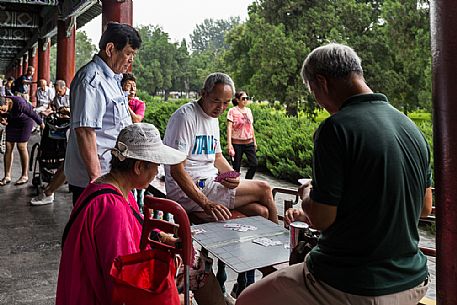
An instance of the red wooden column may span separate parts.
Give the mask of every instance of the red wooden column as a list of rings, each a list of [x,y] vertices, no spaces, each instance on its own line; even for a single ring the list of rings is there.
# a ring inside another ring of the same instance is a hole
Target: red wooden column
[[[35,71],[32,77],[32,81],[35,82],[30,87],[30,100],[33,106],[36,107],[36,101],[37,103],[36,97],[37,83],[38,77],[37,68],[38,64],[37,47],[33,47],[29,50],[28,55],[28,62],[29,66],[33,66],[35,69]]]
[[[102,0],[102,33],[105,28],[105,26],[108,22],[113,21],[121,23],[125,23],[131,25],[133,24],[133,4],[132,0]]]
[[[58,30],[57,35],[57,51],[56,74],[56,80],[64,80],[68,86],[69,86],[75,74],[75,26],[74,22],[70,19],[66,20],[58,20],[57,27]]]
[[[23,55],[22,62],[22,71],[21,75],[23,75],[27,73],[28,65],[28,53],[27,53]]]
[[[113,21],[127,24],[133,26],[133,0],[102,0],[102,32],[104,31],[105,27],[108,22]],[[131,72],[132,70],[132,65],[130,65],[128,71]]]
[[[22,74],[22,58],[17,60],[17,64],[15,74],[16,74],[15,77],[16,78],[20,77]]]
[[[38,79],[45,79],[49,84],[50,80],[50,50],[51,46],[49,38],[40,38],[38,41],[38,65],[36,73]]]
[[[436,191],[435,195],[436,203],[436,226],[437,262],[436,266],[437,280],[437,304],[444,305],[457,305],[457,178],[457,124],[455,119],[457,115],[457,104],[455,100],[457,93],[457,58],[454,53],[457,48],[457,18],[457,7],[454,0],[433,0],[430,5],[432,54],[432,90],[434,137],[434,170]]]

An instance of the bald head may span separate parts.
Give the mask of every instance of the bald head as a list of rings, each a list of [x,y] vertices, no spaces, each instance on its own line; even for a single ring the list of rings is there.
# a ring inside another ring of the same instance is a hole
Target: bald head
[[[64,80],[57,80],[54,85],[55,91],[59,96],[64,96],[66,91],[66,84]]]
[[[44,79],[40,79],[38,83],[38,84],[43,90],[47,85],[47,81]]]

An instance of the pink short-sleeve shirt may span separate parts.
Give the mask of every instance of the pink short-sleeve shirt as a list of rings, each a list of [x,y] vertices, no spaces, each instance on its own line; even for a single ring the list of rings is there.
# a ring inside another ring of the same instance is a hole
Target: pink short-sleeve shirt
[[[129,106],[136,115],[141,115],[139,116],[144,117],[145,109],[145,103],[142,101],[136,98],[132,98],[134,99],[129,100],[128,105],[129,103]]]
[[[228,111],[227,120],[232,122],[232,139],[245,140],[254,139],[254,134],[253,123],[254,121],[252,113],[249,108],[244,108],[242,112],[239,107],[235,106]]]

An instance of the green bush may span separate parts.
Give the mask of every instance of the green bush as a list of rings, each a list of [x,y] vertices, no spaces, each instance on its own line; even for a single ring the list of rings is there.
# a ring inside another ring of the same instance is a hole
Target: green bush
[[[434,143],[433,142],[433,127],[432,122],[429,118],[429,120],[423,120],[415,121],[416,124],[419,128],[421,130],[430,146],[431,154],[431,162],[432,172],[433,174],[434,164],[433,147]]]
[[[150,123],[156,126],[160,132],[163,139],[164,134],[168,121],[171,115],[182,105],[189,101],[186,99],[171,99],[167,102],[163,101],[163,98],[155,97],[153,98],[143,98],[146,104],[146,108],[145,113],[144,122]]]
[[[254,120],[254,127],[256,134],[258,149],[257,157],[258,156],[260,168],[270,173],[275,177],[296,183],[299,178],[311,176],[313,137],[314,131],[318,128],[318,123],[311,122],[306,116],[292,117],[286,116],[284,109],[278,110],[262,105],[251,104]]]
[[[299,178],[311,176],[312,168],[313,135],[319,124],[308,119],[306,115],[301,112],[298,117],[286,116],[285,110],[265,103],[252,103],[250,107],[254,117],[254,126],[258,148],[257,155],[259,162],[259,170],[269,173],[274,177],[296,183]],[[177,109],[189,100],[182,99],[172,100],[165,102],[161,98],[143,97],[146,102],[145,122],[154,124],[159,130],[163,137],[168,120]],[[430,120],[418,120],[417,124],[424,134],[432,149],[432,124]],[[226,148],[226,112],[219,117],[219,122],[221,134],[221,145],[224,155],[228,158]],[[320,116],[325,117],[325,112]]]

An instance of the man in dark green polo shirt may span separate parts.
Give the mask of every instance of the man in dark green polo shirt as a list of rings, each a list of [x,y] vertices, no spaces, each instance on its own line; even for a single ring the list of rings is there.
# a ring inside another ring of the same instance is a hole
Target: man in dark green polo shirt
[[[428,285],[428,274],[425,257],[418,248],[419,236],[417,227],[419,218],[428,215],[431,210],[431,190],[430,151],[425,139],[413,122],[389,104],[385,95],[373,93],[364,80],[361,61],[353,49],[344,45],[331,43],[313,50],[304,61],[302,75],[304,81],[320,105],[332,115],[320,125],[315,135],[313,159],[313,176],[312,187],[302,188],[302,210],[291,212],[286,217],[287,221],[309,219],[314,228],[321,230],[321,236],[317,245],[305,259],[305,263],[292,266],[276,272],[248,288],[239,298],[237,304],[241,305],[268,304],[308,305],[313,304],[390,304],[415,305],[425,295]]]

